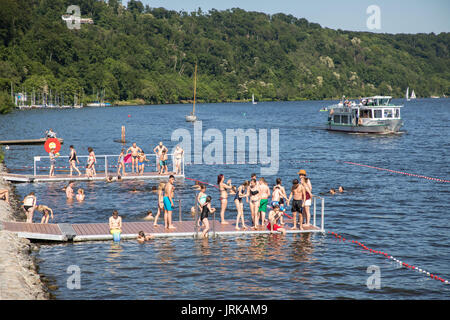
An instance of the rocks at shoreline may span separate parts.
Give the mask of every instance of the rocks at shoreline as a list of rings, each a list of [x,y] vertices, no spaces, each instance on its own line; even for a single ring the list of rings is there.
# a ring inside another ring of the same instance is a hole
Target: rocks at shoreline
[[[49,299],[49,295],[36,269],[36,266],[30,254],[32,250],[32,245],[29,240],[20,238],[14,233],[0,229],[0,300],[38,300]],[[15,214],[13,207],[16,202],[9,183],[0,178],[0,188],[6,188],[10,190],[10,201],[13,206],[9,205],[4,201],[0,200],[0,225],[2,221],[15,221]],[[5,171],[4,166],[0,163],[0,171]]]

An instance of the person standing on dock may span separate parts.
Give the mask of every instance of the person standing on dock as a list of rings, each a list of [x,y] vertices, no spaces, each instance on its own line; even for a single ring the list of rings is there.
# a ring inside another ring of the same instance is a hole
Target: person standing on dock
[[[293,198],[292,206],[293,222],[294,226],[293,224],[292,230],[297,230],[297,213],[299,213],[299,224],[300,230],[303,230],[302,222],[303,220],[302,214],[304,205],[305,194],[305,190],[303,186],[301,185],[297,179],[294,179],[292,185],[291,192],[287,203],[288,207],[292,198]]]
[[[306,177],[306,171],[301,169],[298,173],[301,180],[302,185],[305,190],[304,206],[305,212],[304,218],[306,218],[306,226],[310,226],[310,211],[312,195],[312,186],[309,178]]]
[[[109,219],[109,225],[110,233],[112,234],[117,233],[121,233],[122,231],[122,219],[119,215],[117,210],[114,210],[112,215]]]
[[[161,171],[160,166],[160,158],[162,154],[163,149],[164,150],[168,151],[167,146],[166,148],[163,144],[163,142],[159,142],[159,146],[158,144],[153,150],[156,156],[157,173]]]
[[[37,200],[34,192],[31,192],[24,198],[23,203],[23,208],[26,214],[27,219],[26,220],[27,223],[32,223],[33,221],[33,217],[34,211],[36,207],[36,202]]]
[[[179,175],[180,174],[182,173],[182,160],[184,156],[184,150],[178,145],[177,145],[174,152],[174,158],[175,170],[175,174]]]
[[[59,153],[55,153],[55,148],[52,148],[50,151],[49,155],[50,159],[50,167],[49,176],[54,176],[55,165],[56,163],[56,158],[59,157]]]
[[[165,208],[164,207],[164,196],[163,191],[165,187],[165,183],[164,182],[160,182],[158,186],[157,192],[158,196],[158,206],[157,213],[155,216],[154,222],[154,226],[158,226],[157,222],[161,212],[164,212]]]
[[[139,172],[140,175],[143,175],[145,167],[145,162],[149,162],[149,161],[146,157],[145,153],[142,149],[138,154],[138,158]]]
[[[257,216],[260,202],[260,198],[258,185],[256,179],[251,179],[249,186],[248,193],[250,196],[250,206],[252,222],[253,224],[252,229],[257,229],[259,224],[258,225],[258,221]]]
[[[139,173],[139,169],[138,162],[139,153],[142,152],[142,149],[136,145],[135,141],[130,148],[127,149],[127,153],[131,152],[132,164],[132,173],[137,172],[135,173]],[[134,169],[135,168],[137,169]]]
[[[159,174],[167,174],[168,172],[168,168],[167,163],[168,157],[166,149],[163,149],[161,153],[160,158],[159,165],[160,163],[160,169]]]
[[[79,176],[81,176],[81,173],[77,166],[75,165],[80,163],[77,157],[76,150],[75,150],[73,145],[72,145],[68,148],[70,148],[69,162],[70,168],[70,174],[68,175],[72,176],[73,169],[75,169],[77,171]]]
[[[211,196],[207,196],[204,204],[202,207],[201,215],[200,220],[202,223],[204,227],[201,237],[206,239],[209,229],[209,225],[208,216],[216,211],[216,209],[215,208],[211,208],[211,200],[212,200]]]
[[[96,159],[95,154],[93,148],[89,147],[88,149],[89,155],[88,160],[88,164],[86,168],[86,174],[88,177],[92,177],[96,175],[95,167]]]
[[[228,223],[225,219],[225,212],[227,207],[228,199],[227,201],[228,195],[228,190],[232,188],[231,181],[231,179],[228,180],[226,184],[225,183],[225,178],[223,174],[219,174],[217,179],[217,183],[219,187],[220,194],[221,210],[220,212],[221,224],[228,224]]]
[[[124,160],[125,154],[125,150],[122,148],[121,152],[118,158],[118,166],[117,175],[120,176],[120,172],[122,168],[122,175],[124,176],[126,175],[125,170],[125,164]]]
[[[260,202],[258,210],[258,214],[257,219],[259,222],[259,217],[261,217],[261,225],[265,225],[265,216],[267,211],[268,199],[270,197],[271,193],[267,183],[263,177],[262,176],[259,180],[259,186]]]
[[[239,225],[239,220],[241,220],[242,227],[245,231],[248,227],[245,224],[244,213],[244,209],[243,198],[246,198],[247,203],[248,201],[249,192],[248,188],[249,182],[245,181],[237,188],[236,193],[234,200],[238,214],[237,214],[235,230],[240,230]]]
[[[163,199],[164,207],[164,216],[165,228],[171,229],[175,229],[176,228],[172,223],[172,213],[174,205],[173,201],[174,191],[174,187],[173,182],[174,184],[175,179],[173,175],[171,175],[170,174],[168,183],[166,183],[164,190],[164,195]]]

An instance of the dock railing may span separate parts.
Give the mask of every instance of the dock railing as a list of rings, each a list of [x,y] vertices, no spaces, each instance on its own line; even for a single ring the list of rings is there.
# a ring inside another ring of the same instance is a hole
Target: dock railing
[[[312,196],[313,202],[313,226],[317,227],[316,218],[317,201],[315,200],[319,199],[321,203],[321,223],[320,228],[322,232],[325,232],[324,223],[325,205],[325,199],[322,197],[315,195]]]
[[[96,173],[104,173],[105,177],[109,175],[117,175],[118,163],[118,159],[119,155],[96,155],[96,160],[95,167]],[[34,176],[37,176],[38,171],[45,171],[49,172],[50,166],[50,156],[34,156],[33,171]],[[159,158],[154,154],[145,154],[148,161],[144,161],[144,172],[158,172],[159,164]],[[66,175],[70,170],[69,156],[59,156],[56,158],[55,169],[55,175],[59,172],[63,171]],[[76,155],[80,163],[76,163],[77,168],[81,171],[82,174],[86,174],[86,168],[89,156],[84,156]],[[176,172],[176,162],[173,154],[168,154],[168,160],[172,160],[168,162],[168,172]],[[184,176],[185,165],[184,156],[180,160],[179,166],[180,168],[178,174]],[[125,163],[125,173],[131,173],[132,163]],[[48,166],[38,166],[39,162],[47,162]],[[77,176],[77,170],[73,169],[73,175]]]

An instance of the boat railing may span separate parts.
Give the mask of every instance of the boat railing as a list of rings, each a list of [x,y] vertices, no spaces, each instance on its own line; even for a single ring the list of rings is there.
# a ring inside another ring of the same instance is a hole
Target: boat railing
[[[321,219],[320,230],[323,232],[325,232],[324,224],[325,206],[325,199],[322,197],[316,195],[312,195],[313,203],[313,226],[318,228],[316,219],[317,213],[316,215],[317,203],[317,199],[320,201],[321,205],[320,204],[321,214]]]
[[[118,161],[119,155],[95,155],[96,160],[95,167],[96,173],[104,173],[105,177],[109,175],[116,175],[118,168]],[[50,167],[50,156],[34,156],[33,171],[34,176],[37,176],[38,171],[49,171]],[[144,161],[144,169],[143,173],[154,172],[158,172],[159,164],[159,157],[155,154],[146,154],[147,161]],[[55,158],[55,175],[59,172],[63,172],[63,174],[67,174],[70,170],[69,156],[59,156]],[[88,163],[89,156],[77,155],[77,157],[80,163],[77,162],[76,165],[81,172],[85,175],[85,169]],[[176,160],[174,154],[168,154],[168,172],[176,172]],[[185,160],[183,155],[179,161],[180,171],[178,174],[184,176],[185,170]],[[130,172],[130,168],[132,168],[132,163],[128,161],[125,165],[125,172]],[[37,165],[43,162],[48,162],[48,167],[41,167]],[[62,166],[62,159],[66,159],[67,162]],[[77,171],[73,168],[73,174],[77,176]]]

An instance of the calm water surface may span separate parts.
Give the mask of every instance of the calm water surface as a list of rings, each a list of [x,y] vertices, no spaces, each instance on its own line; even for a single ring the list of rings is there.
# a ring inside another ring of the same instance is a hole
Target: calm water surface
[[[385,136],[357,135],[328,132],[322,129],[327,115],[318,109],[333,102],[282,102],[250,104],[215,104],[199,105],[198,116],[203,122],[203,130],[218,129],[224,136],[227,129],[267,129],[270,142],[270,129],[279,129],[280,167],[277,175],[266,177],[271,185],[280,176],[287,188],[300,168],[305,169],[312,181],[314,193],[319,194],[342,185],[347,189],[344,194],[333,196],[326,195],[326,229],[360,241],[369,247],[386,252],[408,263],[450,279],[450,225],[449,220],[450,184],[341,163],[347,161],[450,180],[449,154],[450,146],[450,99],[425,99],[406,103],[402,116],[405,122],[402,134]],[[144,245],[125,240],[118,244],[106,242],[54,245],[42,245],[38,255],[40,272],[59,288],[53,292],[58,299],[450,299],[450,287],[416,272],[399,268],[389,260],[335,240],[329,234],[276,236],[275,235],[227,237],[205,240],[181,239],[158,239]],[[86,155],[90,145],[97,154],[119,154],[122,145],[113,141],[120,137],[120,127],[126,125],[127,141],[136,141],[148,154],[160,140],[171,149],[178,143],[170,141],[174,129],[187,129],[193,136],[193,126],[183,120],[192,107],[187,105],[168,105],[112,108],[87,108],[79,110],[41,110],[19,111],[0,117],[0,135],[2,139],[40,138],[47,128],[53,128],[65,141],[60,153],[67,156],[70,144],[74,145],[80,155]],[[118,209],[124,221],[141,221],[148,209],[156,210],[157,197],[150,189],[156,182],[144,181],[118,183],[90,182],[76,183],[75,189],[84,187],[87,199],[82,203],[66,201],[63,190],[65,183],[16,184],[16,192],[22,197],[34,190],[39,202],[54,208],[56,223],[106,222],[113,209]],[[253,172],[260,173],[260,164],[210,165],[186,165],[186,176],[215,184],[218,173],[223,173],[235,183],[239,183]],[[46,155],[42,146],[10,146],[5,155],[6,166],[13,171],[33,164],[33,155]],[[193,202],[192,181],[176,184],[176,198],[182,201],[183,219],[191,219],[189,209]],[[69,265],[78,265],[81,270],[81,290],[69,290],[66,286]],[[369,290],[366,285],[370,265],[379,266],[381,273],[381,290]],[[207,190],[213,197],[213,205],[218,206],[218,191],[211,187]],[[235,204],[230,204],[226,217],[232,220],[236,215]],[[66,160],[59,160],[57,165],[64,166]],[[244,214],[249,218],[248,205]],[[211,142],[204,140],[204,148]]]

